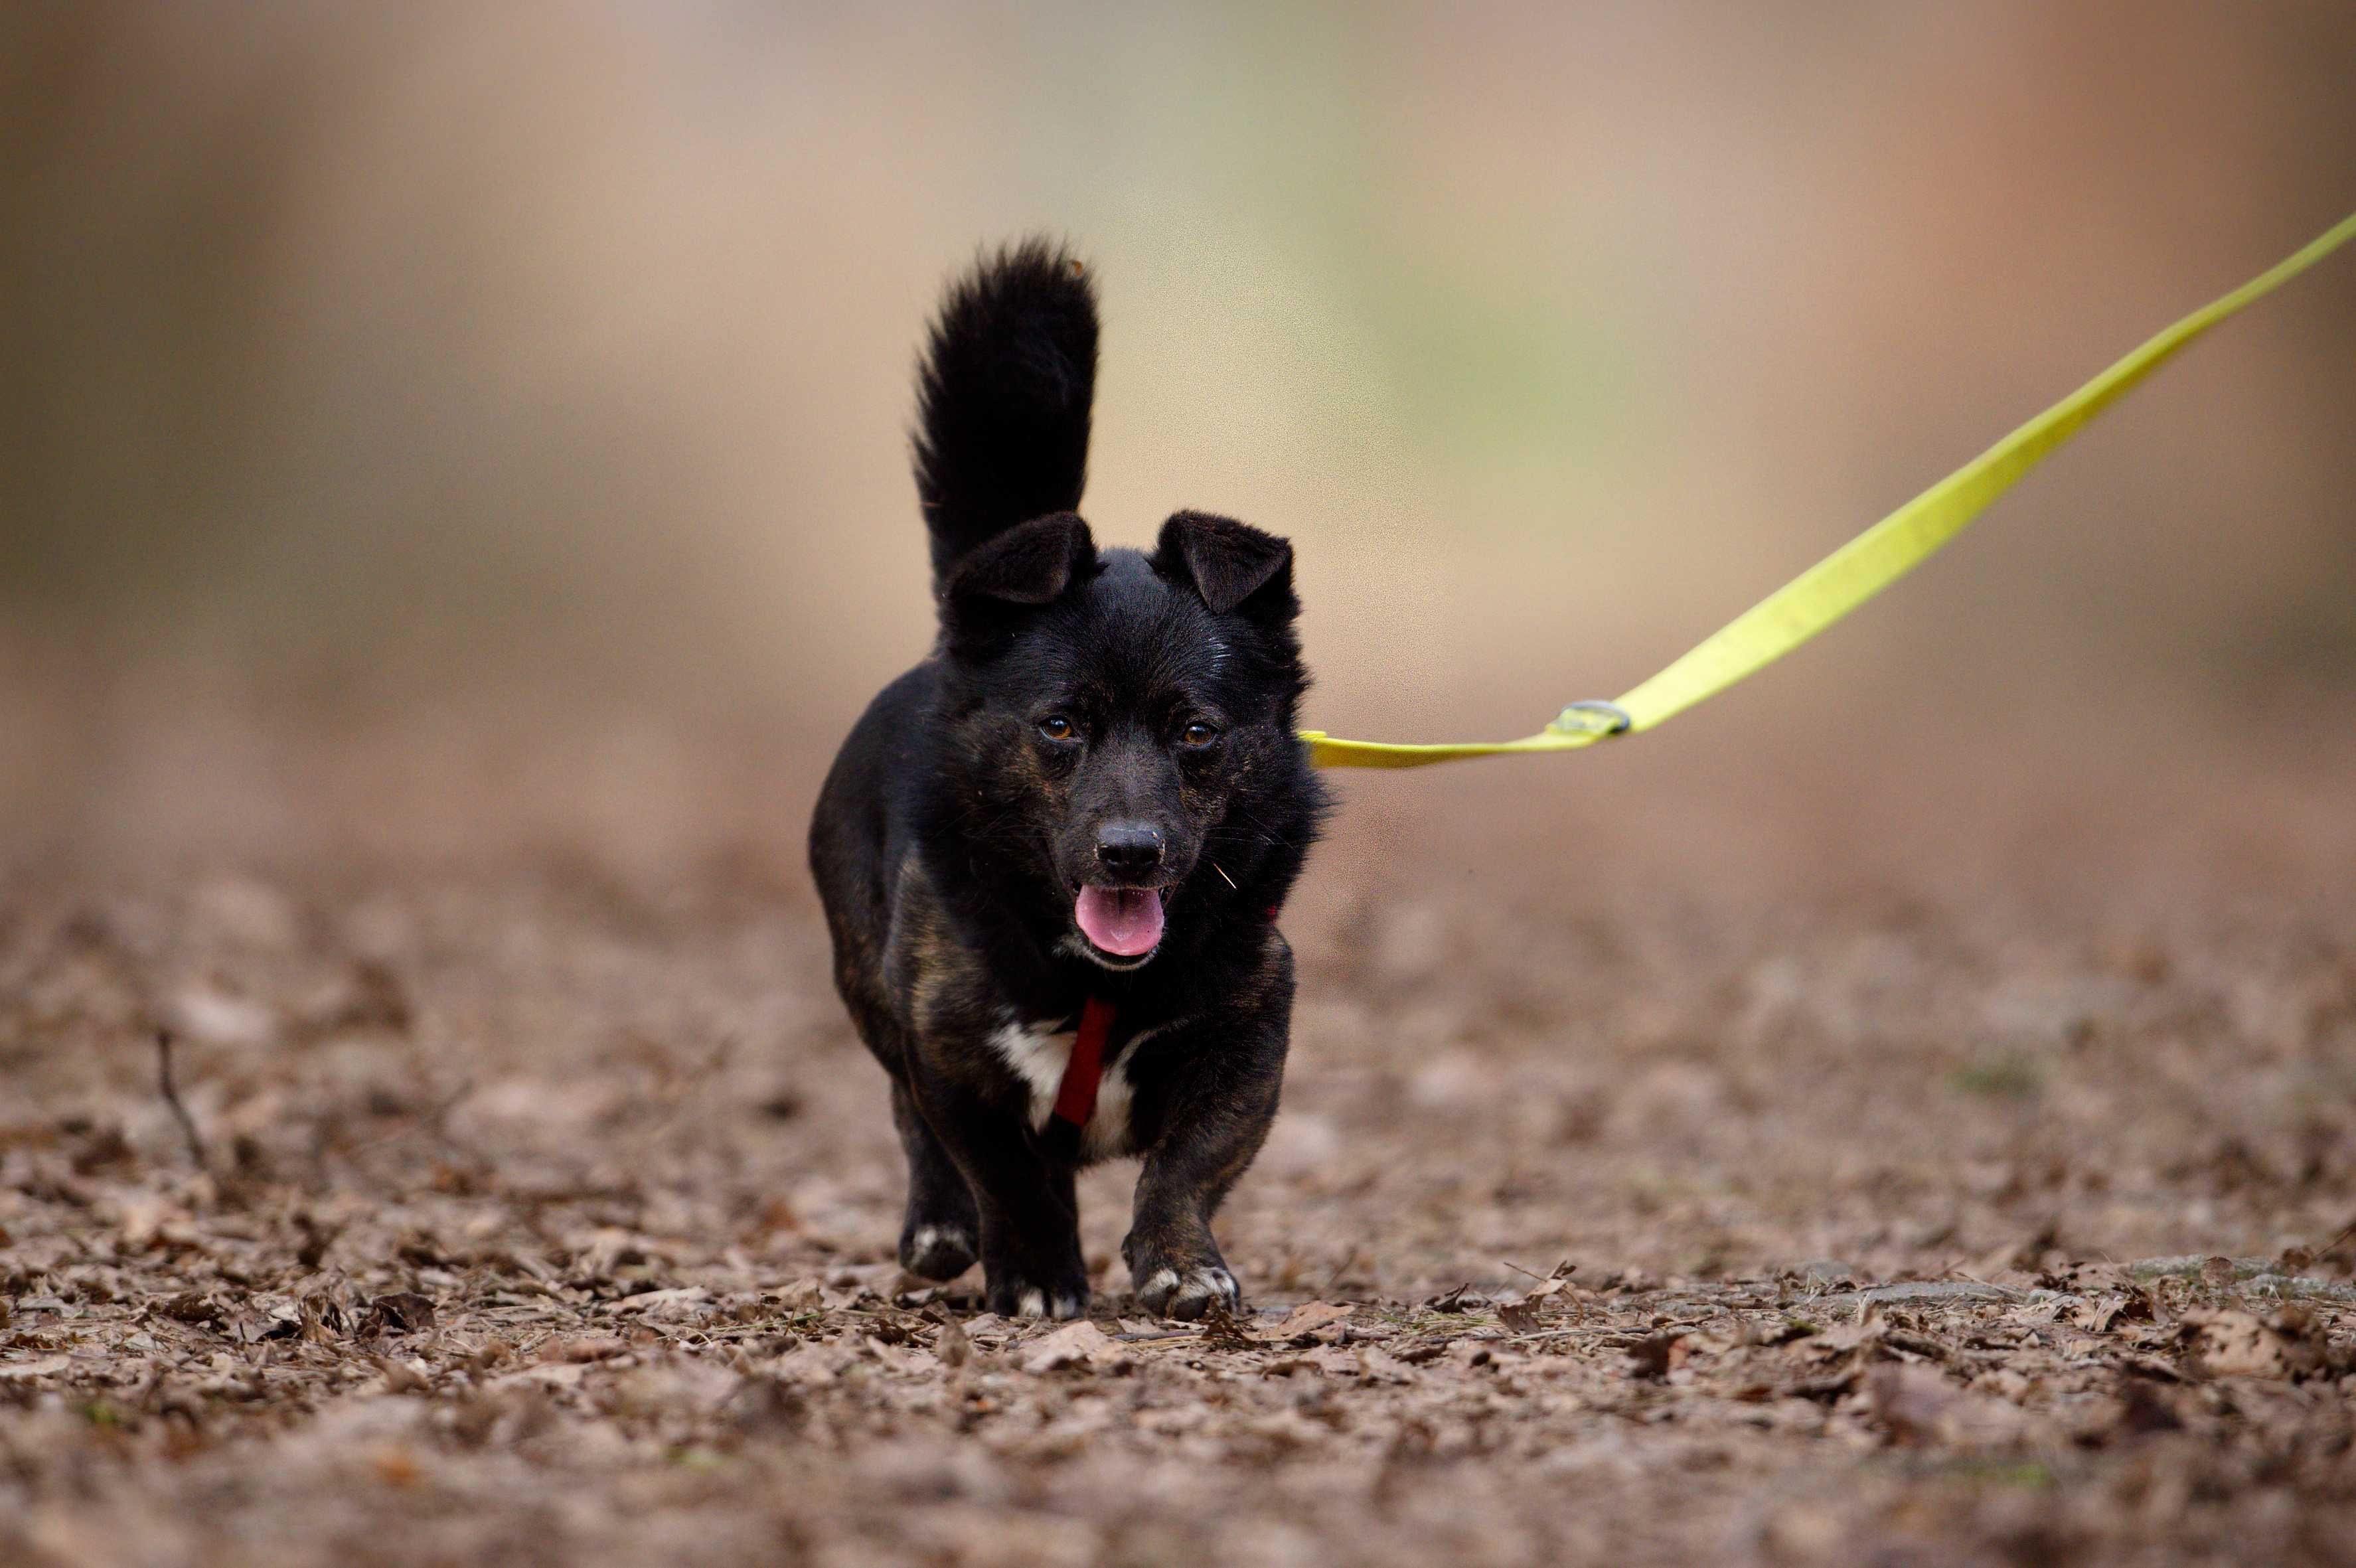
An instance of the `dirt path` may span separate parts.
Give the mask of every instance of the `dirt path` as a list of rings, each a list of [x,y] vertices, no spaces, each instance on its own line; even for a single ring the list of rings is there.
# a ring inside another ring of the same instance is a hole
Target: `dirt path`
[[[2011,858],[1975,885],[1849,867],[1802,886],[1740,868],[1810,860],[1821,800],[1658,837],[1639,873],[1511,884],[1463,868],[1529,864],[1532,843],[1360,810],[1292,916],[1305,981],[1285,1118],[1222,1224],[1253,1311],[1200,1329],[1139,1318],[1116,1259],[1130,1166],[1094,1173],[1083,1188],[1098,1308],[1089,1323],[1050,1330],[980,1317],[970,1285],[912,1291],[888,1261],[900,1193],[879,1081],[825,990],[822,940],[787,835],[645,873],[554,850],[357,865],[48,859],[0,888],[0,1562],[48,1564],[487,1562],[1398,1563],[2351,1561],[2356,1546],[2356,960],[2329,768],[2270,797],[2289,878],[2214,854],[2187,876],[2162,833],[2073,828],[2068,863],[2040,879],[2053,817],[2016,811]],[[160,1092],[151,1020],[170,1025],[186,1129]]]

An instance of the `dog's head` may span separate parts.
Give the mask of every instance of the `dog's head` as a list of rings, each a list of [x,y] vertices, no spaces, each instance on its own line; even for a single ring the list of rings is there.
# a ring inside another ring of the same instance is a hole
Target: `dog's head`
[[[1169,922],[1230,905],[1277,860],[1288,883],[1318,809],[1292,727],[1306,678],[1299,657],[1290,547],[1284,540],[1225,518],[1182,512],[1166,522],[1152,553],[1097,549],[1086,522],[1068,512],[1037,519],[999,535],[965,555],[941,587],[952,762],[945,814],[975,863],[1023,886],[1023,902],[1044,919],[1068,922],[1056,945],[1109,969],[1140,968],[1162,949]]]

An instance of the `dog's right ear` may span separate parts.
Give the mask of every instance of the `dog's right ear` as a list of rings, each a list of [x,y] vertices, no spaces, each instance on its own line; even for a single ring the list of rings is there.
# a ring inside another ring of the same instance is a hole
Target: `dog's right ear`
[[[1096,550],[1088,525],[1075,513],[1064,512],[1033,519],[993,537],[969,551],[958,561],[941,589],[942,619],[955,639],[1000,628],[1011,613],[1052,603],[1095,564]]]
[[[1289,621],[1300,611],[1291,585],[1292,550],[1289,541],[1230,519],[1205,513],[1181,511],[1166,520],[1150,564],[1165,579],[1191,583],[1208,607],[1219,616],[1240,609],[1280,623]]]

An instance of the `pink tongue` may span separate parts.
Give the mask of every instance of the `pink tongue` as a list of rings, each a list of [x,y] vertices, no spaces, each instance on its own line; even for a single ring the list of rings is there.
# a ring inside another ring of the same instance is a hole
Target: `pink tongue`
[[[1098,950],[1119,956],[1139,956],[1153,950],[1162,935],[1164,915],[1160,895],[1152,889],[1119,889],[1085,885],[1076,897],[1075,917],[1083,933]]]

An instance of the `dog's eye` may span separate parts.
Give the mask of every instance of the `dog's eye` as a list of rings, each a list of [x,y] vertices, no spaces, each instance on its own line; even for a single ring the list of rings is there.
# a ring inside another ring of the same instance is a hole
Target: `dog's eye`
[[[1064,741],[1073,738],[1076,728],[1067,717],[1060,714],[1055,714],[1039,721],[1038,729],[1042,736],[1052,741]]]
[[[1181,737],[1182,744],[1190,748],[1199,748],[1206,746],[1217,738],[1218,731],[1212,724],[1196,720],[1185,726]]]

